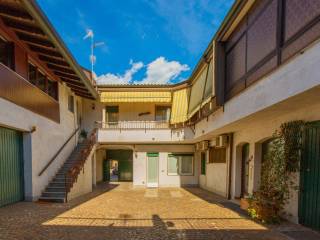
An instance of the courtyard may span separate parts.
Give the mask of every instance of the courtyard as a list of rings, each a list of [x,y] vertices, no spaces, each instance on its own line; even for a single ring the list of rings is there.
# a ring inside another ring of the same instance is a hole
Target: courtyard
[[[263,225],[251,220],[239,209],[237,205],[214,194],[198,188],[159,188],[150,189],[141,187],[137,188],[132,187],[131,183],[116,183],[112,184],[100,184],[93,192],[70,201],[65,204],[37,202],[22,202],[4,207],[0,209],[0,240],[26,239],[87,239],[177,239],[266,239],[271,240],[302,239],[318,239],[318,234],[300,226],[289,223],[272,226]]]

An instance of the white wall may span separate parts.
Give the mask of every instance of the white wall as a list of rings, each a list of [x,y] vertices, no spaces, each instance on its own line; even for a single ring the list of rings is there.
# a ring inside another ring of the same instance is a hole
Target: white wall
[[[101,143],[151,143],[156,144],[160,143],[181,142],[185,142],[186,135],[192,134],[190,128],[176,130],[172,130],[168,128],[169,129],[150,129],[146,130],[140,129],[131,129],[127,130],[113,129],[99,129],[98,134],[98,142]]]
[[[73,199],[84,194],[88,193],[92,191],[93,181],[92,176],[93,172],[92,165],[92,157],[95,151],[95,149],[94,148],[91,152],[84,165],[83,170],[81,170],[79,176],[78,174],[77,179],[67,196],[69,200]]]
[[[175,176],[171,176],[167,174],[167,164],[168,154],[173,153],[194,153],[194,145],[136,145],[133,155],[133,185],[145,185],[147,181],[147,152],[159,152],[159,187],[175,187],[187,185],[198,185],[198,179],[199,175],[198,164],[196,159],[194,157],[194,174],[191,176],[181,176],[177,175]]]
[[[77,139],[75,138],[71,140],[49,168],[45,171],[41,177],[37,176],[43,167],[47,164],[57,151],[76,128],[76,116],[68,110],[68,96],[71,92],[68,88],[61,84],[59,86],[60,124],[21,107],[4,99],[0,98],[0,107],[1,111],[0,118],[0,125],[26,132],[24,135],[25,145],[29,145],[29,149],[24,151],[25,155],[24,160],[32,162],[25,163],[26,189],[26,194],[25,198],[28,200],[34,200],[38,198],[43,190],[69,155],[75,146]],[[32,133],[28,133],[33,125],[36,127],[36,131]]]
[[[261,162],[261,143],[265,140],[272,137],[273,132],[278,129],[282,123],[294,120],[314,121],[320,119],[320,111],[315,111],[315,109],[320,109],[320,101],[315,101],[314,104],[307,105],[303,108],[297,109],[286,114],[275,114],[271,121],[268,119],[258,119],[254,120],[252,119],[248,125],[243,127],[240,131],[235,132],[234,137],[233,167],[232,172],[233,172],[232,197],[239,196],[241,164],[239,160],[240,151],[237,151],[237,146],[246,143],[250,143],[249,152],[249,157],[253,158],[249,165],[249,193],[252,193],[254,189],[258,189],[259,185]],[[297,222],[298,220],[298,191],[292,193],[292,197],[290,202],[286,208],[287,212],[291,215],[290,220]]]
[[[106,160],[106,150],[104,149],[98,149],[96,152],[96,182],[98,183],[103,181],[103,162],[105,158]]]

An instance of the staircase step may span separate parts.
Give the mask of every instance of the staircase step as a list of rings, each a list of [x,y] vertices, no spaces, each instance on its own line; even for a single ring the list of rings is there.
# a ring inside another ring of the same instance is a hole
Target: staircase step
[[[42,197],[50,197],[59,198],[63,198],[65,197],[65,193],[64,191],[62,192],[49,192],[45,191],[47,192],[43,192]]]
[[[65,198],[63,197],[64,198],[56,197],[43,197],[43,196],[39,198],[39,201],[48,202],[64,203],[65,202]]]
[[[57,182],[53,181],[47,186],[50,187],[65,187],[65,182]]]
[[[66,181],[71,184],[73,182],[72,178],[67,175],[68,171],[73,167],[78,165],[81,161],[82,160],[81,155],[83,150],[88,149],[89,149],[90,145],[91,144],[87,141],[83,143],[79,143],[69,156],[68,158],[58,171],[55,176],[46,188],[39,199],[40,201],[53,202],[58,202],[62,203],[65,202],[65,198],[66,194],[65,191],[65,187]]]
[[[65,186],[61,186],[55,187],[57,186],[51,186],[49,185],[46,189],[45,191],[48,192],[65,192]]]

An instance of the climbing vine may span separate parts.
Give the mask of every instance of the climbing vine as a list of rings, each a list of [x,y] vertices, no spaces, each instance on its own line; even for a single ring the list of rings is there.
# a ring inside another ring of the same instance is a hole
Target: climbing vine
[[[292,173],[299,171],[299,164],[301,148],[301,139],[304,122],[300,121],[294,121],[282,124],[279,131],[276,131],[273,135],[273,140],[270,145],[270,148],[264,159],[261,170],[261,180],[259,189],[253,195],[249,197],[249,205],[248,212],[251,217],[269,223],[276,223],[280,221],[280,214],[283,210],[285,205],[290,198],[291,189],[295,188],[296,181],[293,179],[296,175]]]

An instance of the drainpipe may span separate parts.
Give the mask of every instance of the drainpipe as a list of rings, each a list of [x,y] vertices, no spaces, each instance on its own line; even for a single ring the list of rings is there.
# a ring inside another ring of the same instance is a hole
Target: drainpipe
[[[230,133],[229,136],[229,161],[228,178],[229,178],[228,181],[228,195],[227,197],[229,201],[231,198],[231,190],[232,174],[232,166],[233,150],[233,133]]]

